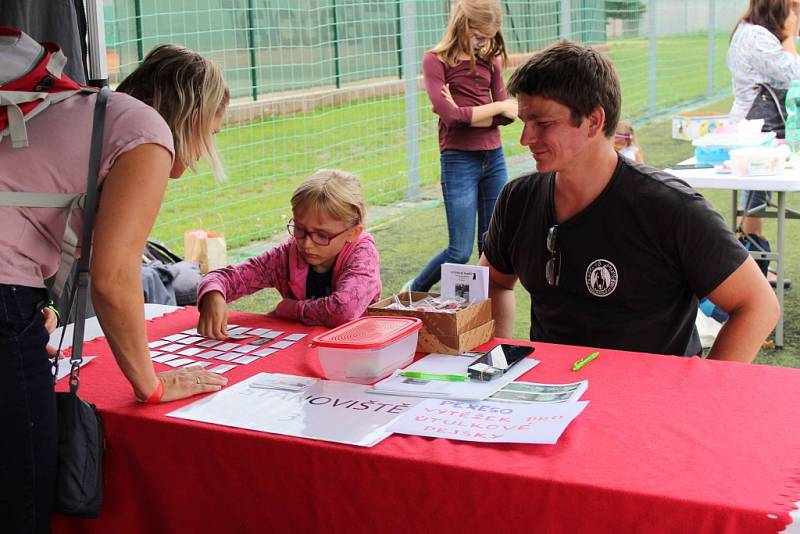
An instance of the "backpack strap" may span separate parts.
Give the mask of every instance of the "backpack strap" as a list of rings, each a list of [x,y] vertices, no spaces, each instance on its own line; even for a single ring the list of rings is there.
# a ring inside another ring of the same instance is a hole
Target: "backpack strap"
[[[90,157],[87,181],[87,191],[84,212],[84,222],[81,240],[81,253],[74,276],[72,294],[68,300],[69,304],[63,317],[68,317],[72,304],[76,303],[72,350],[70,359],[71,367],[69,383],[70,387],[70,393],[76,394],[79,387],[79,377],[83,346],[86,307],[88,295],[89,281],[89,271],[93,230],[99,193],[98,188],[98,181],[102,152],[102,144],[107,101],[111,90],[107,86],[102,88],[98,94],[94,110]],[[62,333],[60,346],[63,342],[65,329]],[[54,377],[58,368],[54,365]]]
[[[0,191],[0,207],[21,207],[44,208],[83,208],[82,198],[86,197],[84,193],[75,194],[63,193],[43,193],[21,192],[12,192]]]
[[[5,107],[7,111],[8,128],[0,130],[0,142],[5,134],[10,135],[13,148],[23,148],[28,146],[27,132],[25,123],[51,105],[66,99],[80,92],[93,92],[89,89],[79,89],[56,93],[36,92],[14,91],[0,90],[0,107]],[[20,104],[30,104],[40,101],[30,112],[24,114]]]
[[[72,217],[75,209],[83,209],[87,193],[78,193],[72,194],[62,193],[5,192],[0,190],[0,207],[58,208],[66,208],[68,212],[64,234],[62,241],[62,250],[59,267],[50,289],[57,295],[61,295],[71,271],[77,252],[78,237],[72,227]],[[65,321],[68,316],[63,316]]]
[[[28,147],[27,133],[25,123],[52,104],[59,102],[80,92],[88,92],[92,89],[82,87],[63,73],[67,58],[55,43],[39,43],[26,34],[16,29],[0,26],[0,44],[3,48],[3,54],[0,54],[0,143],[5,135],[10,135],[13,148]]]

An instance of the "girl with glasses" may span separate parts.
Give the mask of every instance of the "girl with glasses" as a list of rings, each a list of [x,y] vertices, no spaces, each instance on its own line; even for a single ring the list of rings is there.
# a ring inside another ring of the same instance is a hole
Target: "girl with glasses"
[[[448,228],[448,246],[430,260],[417,277],[407,283],[405,289],[427,291],[440,280],[442,263],[466,263],[472,254],[476,232],[476,217],[478,226],[477,241],[479,255],[483,247],[483,241],[498,195],[508,179],[506,165],[498,126],[512,123],[517,115],[517,102],[507,97],[502,74],[507,55],[501,30],[501,9],[497,0],[461,0],[455,4],[448,26],[439,44],[424,54],[422,61],[425,87],[438,121],[442,189]]]
[[[337,326],[363,315],[370,304],[379,300],[381,289],[379,258],[373,237],[364,231],[365,207],[360,183],[354,175],[342,171],[323,169],[315,173],[296,189],[291,199],[293,217],[287,226],[290,238],[280,245],[240,264],[209,272],[201,281],[198,288],[198,305],[201,311],[197,332],[210,338],[223,339],[227,336],[227,303],[265,288],[276,288],[283,298],[273,312],[276,316],[312,325]]]

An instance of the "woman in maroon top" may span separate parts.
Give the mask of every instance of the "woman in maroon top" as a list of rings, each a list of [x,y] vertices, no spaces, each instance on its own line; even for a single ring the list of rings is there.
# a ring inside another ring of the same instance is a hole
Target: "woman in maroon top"
[[[471,256],[475,234],[476,212],[478,224],[478,251],[482,253],[483,237],[488,227],[496,199],[507,180],[507,172],[498,126],[512,123],[518,114],[516,101],[507,98],[502,73],[507,56],[501,30],[501,10],[497,0],[461,0],[456,4],[442,41],[422,56],[425,86],[434,111],[439,117],[439,138],[442,187],[448,226],[449,246],[432,258],[419,275],[408,283],[404,289],[427,291],[439,280],[442,263],[466,263]]]

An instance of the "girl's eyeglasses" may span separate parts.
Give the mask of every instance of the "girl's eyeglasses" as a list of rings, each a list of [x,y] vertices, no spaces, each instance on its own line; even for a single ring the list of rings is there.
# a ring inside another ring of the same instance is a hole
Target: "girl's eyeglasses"
[[[295,226],[293,219],[290,220],[286,227],[289,234],[299,241],[305,240],[306,236],[310,236],[312,241],[316,244],[321,246],[325,246],[329,245],[331,241],[354,227],[354,225],[334,234],[328,234],[324,232],[308,231],[301,227]]]
[[[546,242],[547,251],[550,253],[550,257],[546,263],[545,268],[545,275],[548,284],[553,287],[557,287],[559,283],[561,262],[561,256],[558,247],[557,239],[558,225],[553,225],[548,231]]]

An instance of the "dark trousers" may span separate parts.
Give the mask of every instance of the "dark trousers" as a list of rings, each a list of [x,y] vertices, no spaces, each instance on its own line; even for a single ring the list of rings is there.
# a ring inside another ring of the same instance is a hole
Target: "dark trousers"
[[[57,416],[53,383],[52,366],[46,350],[48,339],[41,311],[47,301],[47,292],[43,289],[0,284],[0,530],[9,533],[49,533],[54,496],[57,450]]]

